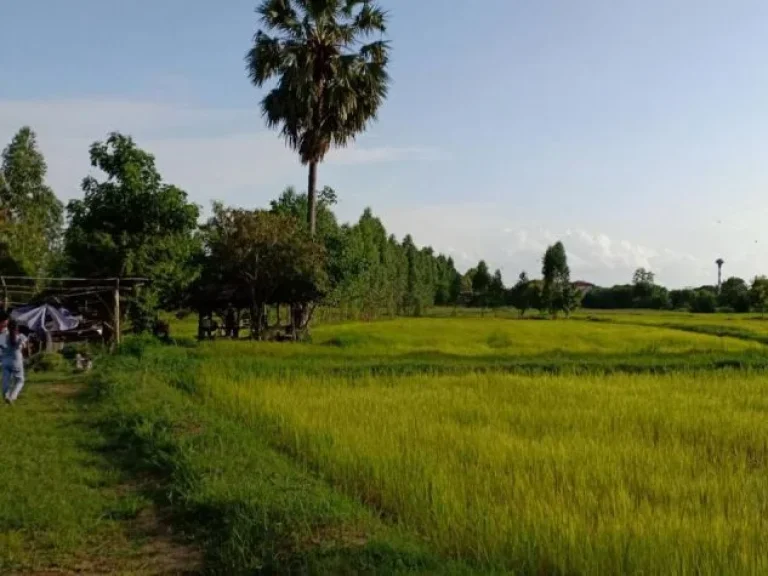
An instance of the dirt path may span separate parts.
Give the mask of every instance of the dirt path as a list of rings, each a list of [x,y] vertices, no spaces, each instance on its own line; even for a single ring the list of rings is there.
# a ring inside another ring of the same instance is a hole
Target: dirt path
[[[19,575],[116,574],[145,576],[156,575],[199,574],[202,567],[202,554],[184,535],[175,532],[169,517],[147,494],[159,488],[151,480],[126,477],[105,454],[110,448],[94,426],[92,408],[82,399],[83,383],[76,379],[59,379],[34,377],[17,404],[0,412],[0,435],[16,433],[29,440],[35,451],[35,459],[20,471],[27,479],[15,482],[16,506],[4,506],[4,497],[0,494],[0,572]],[[20,446],[0,455],[0,483],[4,480],[5,459],[30,462],[29,451]],[[46,497],[51,502],[39,502]],[[14,479],[6,472],[10,482]]]

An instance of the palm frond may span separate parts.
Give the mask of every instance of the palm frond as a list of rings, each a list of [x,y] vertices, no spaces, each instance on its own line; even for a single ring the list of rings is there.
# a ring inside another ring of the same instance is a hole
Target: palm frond
[[[270,30],[283,33],[289,35],[294,35],[301,32],[301,24],[299,15],[290,0],[266,0],[258,7],[256,11],[265,27]]]
[[[247,66],[250,79],[257,87],[261,87],[266,81],[279,74],[286,56],[284,52],[284,48],[278,39],[269,36],[261,31],[258,31],[254,39],[254,44],[246,58]]]

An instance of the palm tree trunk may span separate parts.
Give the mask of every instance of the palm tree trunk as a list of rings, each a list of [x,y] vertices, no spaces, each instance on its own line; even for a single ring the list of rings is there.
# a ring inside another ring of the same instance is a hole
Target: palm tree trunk
[[[312,160],[309,164],[308,187],[308,211],[307,218],[311,236],[314,238],[316,230],[316,197],[317,175],[317,162]]]

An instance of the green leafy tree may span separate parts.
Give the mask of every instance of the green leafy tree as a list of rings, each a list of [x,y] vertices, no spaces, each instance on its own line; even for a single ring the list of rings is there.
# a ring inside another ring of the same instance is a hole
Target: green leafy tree
[[[751,304],[754,310],[760,312],[763,317],[768,309],[768,278],[764,276],[756,276],[753,281],[749,292]]]
[[[403,245],[407,261],[407,281],[403,304],[406,314],[417,316],[421,316],[424,305],[421,288],[423,271],[421,266],[419,250],[414,246],[412,236],[408,235],[404,238]]]
[[[642,267],[636,269],[633,275],[633,284],[636,285],[644,284],[653,285],[655,282],[655,275],[653,272]]]
[[[329,282],[329,293],[335,294],[337,287],[343,282],[344,270],[342,266],[342,253],[344,249],[344,233],[332,209],[337,201],[336,191],[329,187],[325,187],[318,193],[317,208],[317,223],[316,240],[322,243],[327,254],[326,263]],[[270,202],[270,209],[272,213],[294,217],[308,232],[309,228],[306,218],[308,207],[308,198],[306,193],[298,194],[293,187],[287,187],[277,199]],[[332,295],[330,301],[334,300]]]
[[[455,301],[452,295],[453,287],[457,273],[452,258],[446,258],[442,255],[438,255],[433,262],[436,273],[434,302],[438,306],[452,305]]]
[[[471,270],[471,284],[475,302],[476,305],[484,309],[486,307],[488,299],[488,293],[492,280],[492,278],[485,260],[481,260],[475,269]]]
[[[534,291],[530,281],[526,272],[524,271],[519,274],[518,280],[514,287],[511,289],[510,300],[511,305],[517,309],[520,317],[522,318],[528,310],[534,306]]]
[[[581,303],[583,294],[580,290],[568,281],[563,287],[562,292],[562,301],[561,308],[567,318],[573,312],[578,309]]]
[[[542,295],[543,303],[550,314],[555,317],[559,311],[570,313],[571,297],[570,290],[572,289],[566,252],[562,242],[558,242],[548,247],[542,259],[543,290]]]
[[[262,28],[255,36],[253,46],[246,57],[251,83],[260,88],[274,79],[276,83],[263,99],[261,105],[267,125],[272,128],[279,128],[289,147],[297,151],[303,164],[308,166],[308,219],[311,235],[316,231],[316,202],[317,168],[332,146],[345,146],[374,119],[387,94],[389,79],[387,71],[390,44],[382,38],[386,28],[386,13],[371,0],[263,0],[257,10]]]
[[[696,295],[694,290],[687,288],[686,289],[676,290],[671,290],[669,295],[671,307],[676,310],[690,310]]]
[[[549,311],[549,304],[545,296],[545,286],[543,280],[536,279],[529,282],[529,286],[531,297],[531,306],[539,311],[543,315]]]
[[[263,314],[267,304],[285,303],[291,305],[293,333],[296,337],[305,331],[311,315],[305,313],[304,307],[320,300],[327,290],[327,275],[325,269],[325,252],[322,246],[312,241],[306,228],[293,216],[260,210],[252,211],[226,208],[216,203],[213,215],[204,228],[207,256],[204,267],[204,279],[220,278],[223,284],[232,284],[247,291],[250,301],[252,334],[257,340],[263,337]]]
[[[0,273],[39,276],[49,273],[59,252],[63,221],[63,206],[45,182],[47,167],[45,160],[38,147],[35,133],[28,127],[23,127],[3,151],[0,169],[0,210],[3,216],[0,228],[0,240],[7,257],[0,257]]]
[[[698,289],[694,291],[694,297],[689,309],[695,313],[713,313],[716,311],[717,303],[717,299],[716,295],[713,291],[704,289]]]
[[[750,300],[749,287],[743,279],[736,277],[730,277],[722,283],[720,293],[718,296],[718,305],[729,308],[737,312],[748,312],[750,307]]]
[[[670,292],[665,287],[654,285],[648,304],[649,308],[657,310],[666,310],[671,308]]]
[[[503,306],[505,298],[505,288],[501,271],[497,269],[492,276],[488,291],[488,300],[491,307],[496,308]]]
[[[654,273],[641,267],[636,270],[633,275],[633,295],[634,299],[633,306],[639,308],[651,308],[651,300],[654,294],[655,282],[655,277]]]
[[[316,210],[316,237],[324,241],[334,239],[338,235],[339,225],[332,208],[337,202],[337,194],[333,188],[326,186],[317,193]],[[309,204],[308,195],[304,193],[297,193],[293,187],[287,187],[277,199],[270,202],[271,211],[278,214],[289,215],[306,224],[309,229],[306,219]]]
[[[463,291],[463,276],[459,272],[454,269],[451,278],[450,283],[449,302],[455,306],[460,303]],[[471,291],[471,284],[470,289]]]
[[[185,290],[199,273],[195,261],[201,250],[200,239],[196,233],[199,208],[188,201],[186,193],[175,186],[163,183],[152,155],[138,148],[130,137],[113,132],[105,142],[95,142],[90,149],[91,165],[106,174],[104,181],[88,176],[83,182],[84,199],[70,201],[67,208],[70,223],[65,235],[65,250],[69,269],[76,275],[86,277],[117,277],[138,276],[150,279],[150,287],[143,289],[143,297],[131,307],[136,310],[137,329],[151,311],[147,309],[156,303],[169,309],[176,306]]]

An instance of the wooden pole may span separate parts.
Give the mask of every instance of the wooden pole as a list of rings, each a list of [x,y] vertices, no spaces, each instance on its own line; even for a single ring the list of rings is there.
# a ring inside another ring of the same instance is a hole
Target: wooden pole
[[[114,319],[115,341],[118,346],[121,342],[120,314],[120,282],[119,278],[115,280],[114,299]]]
[[[6,284],[5,277],[0,277],[1,282],[2,280],[3,292],[3,309],[7,311],[9,306],[9,302],[8,289]]]

